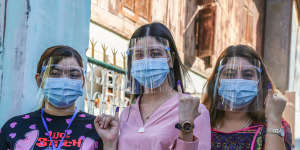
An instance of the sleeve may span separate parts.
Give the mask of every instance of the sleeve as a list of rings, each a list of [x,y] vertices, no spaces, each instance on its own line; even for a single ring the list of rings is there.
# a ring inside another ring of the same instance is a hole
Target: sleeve
[[[282,122],[282,125],[284,129],[285,133],[284,140],[286,148],[286,150],[291,150],[292,148],[292,134],[290,126],[284,119]]]
[[[6,132],[8,128],[8,123],[5,123],[2,127],[0,131],[0,145],[1,149],[9,149],[10,148],[7,140],[7,133]]]
[[[200,103],[198,110],[200,113],[201,111],[201,115],[196,118],[194,122],[195,126],[194,131],[194,141],[190,142],[185,141],[181,140],[177,137],[177,138],[173,144],[174,145],[171,145],[170,149],[175,150],[210,150],[211,148],[211,130],[209,113],[205,106],[201,104]]]

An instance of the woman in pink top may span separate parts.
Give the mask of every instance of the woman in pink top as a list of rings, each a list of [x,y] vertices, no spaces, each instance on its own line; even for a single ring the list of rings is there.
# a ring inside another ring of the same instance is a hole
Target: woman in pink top
[[[128,92],[134,97],[134,103],[124,109],[119,120],[118,117],[112,117],[105,115],[98,117],[95,121],[95,125],[98,133],[106,144],[111,143],[110,149],[119,150],[165,150],[169,149],[184,150],[210,150],[211,140],[209,113],[205,106],[199,103],[199,98],[193,97],[187,94],[182,94],[185,90],[186,78],[187,72],[180,60],[173,38],[167,27],[160,23],[151,23],[143,26],[137,29],[131,38],[129,45],[127,65]],[[118,130],[120,128],[120,135]]]

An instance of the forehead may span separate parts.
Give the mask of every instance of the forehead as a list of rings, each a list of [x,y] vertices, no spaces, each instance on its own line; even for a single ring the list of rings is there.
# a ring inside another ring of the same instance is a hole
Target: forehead
[[[76,66],[80,67],[80,66],[75,57],[66,57],[62,59],[61,59],[57,64],[61,66]]]
[[[250,63],[246,58],[240,57],[231,57],[231,59],[230,57],[225,65],[228,66],[226,65],[241,66],[250,66],[254,65]]]
[[[134,46],[137,47],[145,47],[149,45],[163,45],[163,44],[159,42],[153,37],[147,36],[148,37],[144,37],[137,40]]]

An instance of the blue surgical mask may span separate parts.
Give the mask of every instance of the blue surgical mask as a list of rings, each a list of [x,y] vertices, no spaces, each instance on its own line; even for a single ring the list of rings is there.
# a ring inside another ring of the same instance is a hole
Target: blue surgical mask
[[[45,80],[45,84],[43,89],[43,93],[45,97],[49,102],[49,103],[58,108],[65,108],[70,106],[73,105],[78,98],[79,97],[83,95],[82,81],[81,80],[77,80],[66,78],[48,78]]]
[[[225,101],[230,104],[230,105],[236,109],[242,108],[250,104],[254,98],[255,97],[257,96],[258,90],[258,81],[241,79],[221,79],[220,82],[220,86],[218,90],[218,95],[219,95],[224,98],[224,102]]]
[[[144,58],[146,59],[137,60],[133,61],[132,65],[131,74],[141,85],[146,87],[147,88],[156,88],[160,86],[165,80],[167,76],[170,71],[167,58]]]

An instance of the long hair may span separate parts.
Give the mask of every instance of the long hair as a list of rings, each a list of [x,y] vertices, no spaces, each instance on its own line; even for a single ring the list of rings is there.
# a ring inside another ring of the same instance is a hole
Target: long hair
[[[268,85],[272,83],[272,88],[275,89],[275,87],[272,81],[270,76],[267,71],[262,59],[255,51],[252,47],[244,45],[237,45],[235,46],[230,46],[228,47],[221,53],[216,62],[216,64],[211,75],[208,79],[206,85],[206,92],[203,98],[203,102],[209,110],[210,114],[211,126],[214,127],[222,120],[225,114],[225,112],[226,111],[217,109],[218,102],[220,102],[220,100],[218,96],[216,96],[214,101],[214,90],[215,83],[217,79],[218,69],[220,65],[222,65],[226,64],[229,59],[233,57],[240,57],[244,58],[250,62],[248,63],[254,64],[253,60],[255,60],[259,61],[262,72],[261,73],[261,79],[259,85],[261,85],[262,89],[263,90],[259,90],[258,96],[259,94],[261,96],[256,99],[259,100],[261,104],[264,104],[265,99],[267,95],[268,89]],[[258,122],[265,123],[265,114],[263,109],[262,111],[252,112],[248,112],[248,116],[254,121]]]
[[[146,37],[147,36],[151,36],[155,38],[160,38],[167,39],[168,43],[169,43],[171,56],[172,58],[173,68],[170,68],[170,74],[173,75],[174,79],[168,81],[172,81],[175,83],[169,83],[172,85],[176,85],[172,88],[177,91],[178,91],[176,84],[176,83],[179,79],[181,82],[181,88],[184,93],[185,89],[185,84],[186,79],[185,78],[187,75],[187,70],[182,63],[178,54],[178,53],[175,42],[172,36],[172,35],[166,26],[160,23],[155,22],[153,23],[144,25],[138,28],[133,34],[130,39]],[[132,56],[130,55],[128,56],[127,67],[128,79],[132,78],[131,77],[131,73],[130,75]],[[136,94],[133,96],[133,100],[134,99],[139,96],[142,96],[142,94]],[[134,43],[129,43],[129,47],[132,47]]]

